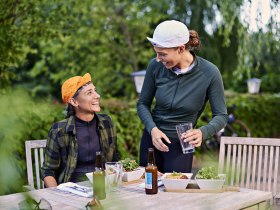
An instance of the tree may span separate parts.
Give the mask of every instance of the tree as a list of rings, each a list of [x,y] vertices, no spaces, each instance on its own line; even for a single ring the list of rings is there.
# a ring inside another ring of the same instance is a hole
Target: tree
[[[236,58],[237,56],[237,65],[232,75],[235,79],[230,82],[237,87],[242,84],[244,79],[248,79],[255,75],[261,76],[260,71],[261,66],[266,69],[262,69],[263,73],[274,72],[280,71],[274,66],[279,59],[273,58],[274,62],[267,62],[267,59],[264,59],[265,55],[271,58],[274,57],[279,57],[279,51],[280,47],[279,40],[280,27],[279,26],[280,22],[277,19],[277,8],[279,8],[278,0],[274,0],[270,1],[271,14],[269,24],[265,27],[263,26],[261,16],[266,12],[261,9],[260,3],[257,9],[257,15],[255,20],[252,20],[250,14],[248,14],[241,20],[241,15],[244,15],[244,5],[251,7],[253,1],[246,0],[242,0],[231,2],[225,0],[216,2],[221,12],[223,20],[222,27],[219,28],[219,32],[225,39],[224,45],[229,47],[231,43],[230,36],[234,33],[236,33],[237,45]],[[250,30],[250,26],[255,21],[257,26],[256,31]],[[269,91],[279,92],[280,88],[276,89],[270,89]],[[261,1],[254,1],[259,3]]]
[[[219,67],[225,80],[226,87],[238,86],[243,80],[262,66],[266,66],[266,72],[273,72],[273,62],[268,65],[261,57],[265,58],[264,53],[276,55],[279,48],[276,37],[279,32],[279,28],[274,13],[271,18],[270,25],[267,32],[248,33],[248,24],[240,19],[243,3],[251,4],[249,0],[228,1],[208,0],[193,0],[181,1],[177,0],[147,1],[133,0],[129,1],[113,0],[86,0],[79,2],[72,0],[65,1],[61,0],[21,0],[5,0],[0,3],[1,8],[0,19],[0,77],[1,87],[16,84],[29,88],[34,94],[49,95],[60,98],[59,88],[62,82],[67,78],[74,75],[81,75],[90,72],[97,87],[103,97],[130,97],[135,94],[130,75],[133,71],[145,69],[149,61],[154,55],[153,49],[145,36],[151,36],[156,25],[160,22],[167,19],[175,19],[185,22],[189,28],[198,31],[202,41],[202,49],[199,55],[208,59]],[[271,1],[271,8],[277,7],[277,1]],[[268,51],[263,51],[264,47],[269,47]],[[234,75],[236,80],[231,80]],[[272,41],[276,46],[271,45]],[[253,40],[257,39],[257,44]],[[220,21],[215,20],[219,17]]]
[[[28,53],[37,53],[32,47],[32,44],[37,42],[40,39],[50,39],[56,35],[56,27],[60,27],[60,23],[53,24],[53,18],[48,18],[49,12],[46,7],[49,3],[51,7],[55,8],[58,4],[50,4],[50,2],[46,0],[39,1],[33,0],[4,0],[0,2],[0,42],[0,88],[10,85],[12,79],[16,79],[18,75],[15,69],[23,67]]]
[[[10,74],[19,76],[12,81],[28,86],[32,87],[33,92],[37,92],[41,94],[46,94],[50,93],[58,97],[57,91],[60,85],[65,78],[75,75],[80,75],[88,72],[92,73],[95,82],[101,93],[110,96],[130,96],[134,91],[132,82],[130,78],[130,73],[145,68],[149,60],[153,55],[152,49],[146,50],[150,44],[144,39],[150,31],[150,25],[154,25],[159,22],[160,18],[164,19],[165,15],[160,15],[161,4],[156,1],[150,1],[150,6],[146,6],[146,1],[137,1],[131,2],[115,1],[87,0],[79,3],[73,0],[67,1],[35,1],[30,3],[28,12],[29,16],[23,17],[19,28],[15,28],[14,24],[9,22],[10,26],[10,34],[18,30],[24,35],[20,44],[20,49],[28,49],[20,54],[22,59],[17,62],[12,62],[8,60],[7,65],[1,65],[2,72],[12,73]],[[21,4],[16,2],[15,8],[21,10]],[[16,38],[14,36],[10,42],[17,43]],[[153,3],[156,9],[151,13]],[[32,40],[28,37],[33,34]],[[23,30],[26,26],[29,30]],[[7,47],[7,42],[3,44]],[[8,82],[12,78],[7,78]],[[14,50],[11,54],[15,54]],[[29,80],[33,82],[25,82]]]

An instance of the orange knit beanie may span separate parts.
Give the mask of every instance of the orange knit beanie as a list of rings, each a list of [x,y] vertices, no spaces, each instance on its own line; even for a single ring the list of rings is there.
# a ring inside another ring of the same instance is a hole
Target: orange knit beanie
[[[91,75],[88,73],[86,73],[83,77],[79,76],[72,77],[68,79],[62,84],[61,91],[62,95],[62,99],[64,103],[68,103],[69,99],[72,98],[79,88],[86,84],[87,83],[91,81]]]

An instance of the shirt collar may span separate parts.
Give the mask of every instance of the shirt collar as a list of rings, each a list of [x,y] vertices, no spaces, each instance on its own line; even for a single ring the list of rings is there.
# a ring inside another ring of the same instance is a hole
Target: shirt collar
[[[69,117],[67,121],[66,130],[67,133],[71,133],[75,135],[76,135],[75,120],[76,117],[72,115],[72,116]],[[101,117],[97,114],[95,113],[96,122],[98,127],[98,128],[102,129],[105,128],[103,123],[102,122],[102,117]]]

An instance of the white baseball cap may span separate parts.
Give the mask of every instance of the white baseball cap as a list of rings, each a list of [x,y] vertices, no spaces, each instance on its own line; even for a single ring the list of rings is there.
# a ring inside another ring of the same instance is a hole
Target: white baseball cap
[[[177,47],[186,44],[189,40],[189,31],[187,27],[184,23],[174,20],[168,20],[159,24],[154,31],[153,36],[153,38],[146,37],[151,43],[152,45],[157,47],[168,48]]]

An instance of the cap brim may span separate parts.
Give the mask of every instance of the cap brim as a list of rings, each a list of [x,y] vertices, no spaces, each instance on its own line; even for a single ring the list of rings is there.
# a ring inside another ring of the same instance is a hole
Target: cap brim
[[[156,42],[153,38],[147,37],[147,38],[153,46],[160,47],[165,47]]]
[[[81,79],[80,81],[79,88],[86,84],[87,83],[91,81],[91,75],[88,73],[86,73]]]

